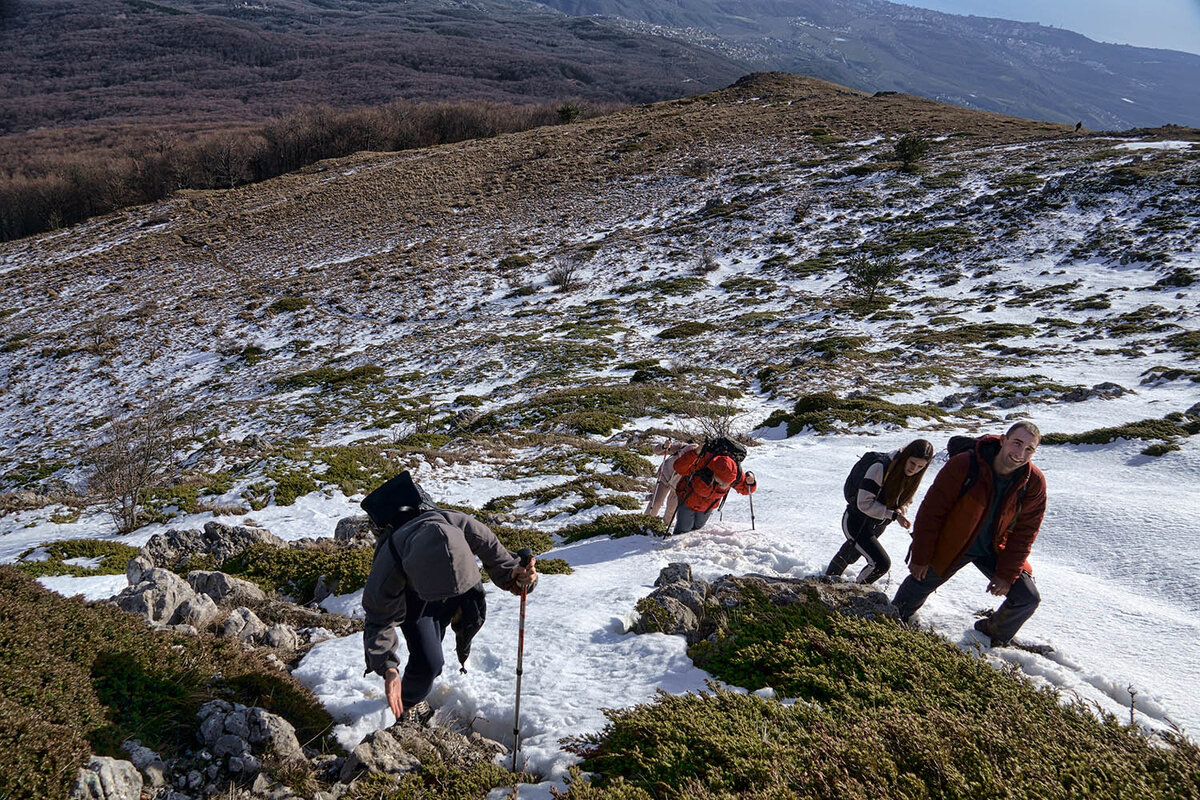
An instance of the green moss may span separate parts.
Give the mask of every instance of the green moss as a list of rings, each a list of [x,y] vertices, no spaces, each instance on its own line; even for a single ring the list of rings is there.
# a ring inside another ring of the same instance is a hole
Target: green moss
[[[606,514],[589,523],[569,527],[558,532],[565,544],[599,536],[608,536],[612,538],[621,538],[634,535],[655,536],[661,537],[666,535],[668,531],[665,521],[661,517],[638,514]]]
[[[339,595],[352,592],[364,586],[372,564],[373,550],[369,548],[351,548],[328,552],[312,548],[278,547],[267,545],[255,545],[220,564],[220,571],[252,581],[268,592],[280,591],[302,604],[311,602],[318,578],[323,575],[336,582]]]
[[[766,686],[798,701],[791,705],[714,687],[710,693],[659,696],[653,703],[605,712],[609,722],[601,733],[576,738],[570,748],[585,757],[580,768],[595,773],[593,785],[570,789],[572,798],[633,797],[638,790],[659,798],[751,799],[1052,797],[1057,798],[1183,798],[1200,793],[1200,749],[1179,735],[1168,735],[1165,746],[1077,703],[1064,706],[1055,691],[1038,690],[1014,671],[999,671],[932,633],[911,631],[888,620],[872,621],[828,613],[812,600],[798,605],[775,605],[751,590],[729,615],[723,635],[691,648],[698,665],[724,680],[753,690]]]
[[[498,261],[498,266],[501,270],[506,271],[516,270],[533,264],[537,259],[531,255],[525,254],[523,255],[513,255],[503,258]]]
[[[142,619],[106,603],[89,603],[51,593],[11,566],[0,566],[0,595],[6,608],[0,621],[0,797],[66,797],[89,752],[127,759],[119,744],[133,737],[168,758],[195,746],[198,707],[214,698],[264,707],[290,721],[301,739],[337,751],[337,744],[328,734],[334,723],[308,689],[235,641],[149,630]]]
[[[124,574],[127,562],[138,554],[138,548],[112,541],[91,539],[69,539],[49,543],[28,549],[19,555],[16,568],[27,575],[34,577],[49,575],[69,575],[81,577],[101,575],[115,575]],[[94,568],[64,564],[65,561],[78,558],[101,559]],[[23,561],[39,548],[49,557],[42,561]]]

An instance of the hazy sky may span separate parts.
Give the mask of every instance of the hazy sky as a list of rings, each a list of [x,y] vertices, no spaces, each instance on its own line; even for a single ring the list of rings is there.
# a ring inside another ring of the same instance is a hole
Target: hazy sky
[[[1200,0],[892,0],[905,4],[951,13],[1002,18],[1039,23],[1075,31],[1095,40],[1200,53]]]

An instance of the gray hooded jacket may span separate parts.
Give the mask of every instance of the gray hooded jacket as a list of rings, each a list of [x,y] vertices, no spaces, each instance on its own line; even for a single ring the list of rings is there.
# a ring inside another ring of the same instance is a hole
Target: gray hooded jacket
[[[463,594],[481,582],[476,556],[482,561],[492,581],[505,590],[513,584],[512,572],[519,566],[519,560],[503,546],[489,528],[469,515],[453,511],[427,510],[379,541],[361,601],[365,612],[364,646],[367,671],[383,676],[388,668],[400,669],[395,626],[404,622],[406,617],[405,590],[410,588],[426,601],[443,600]]]

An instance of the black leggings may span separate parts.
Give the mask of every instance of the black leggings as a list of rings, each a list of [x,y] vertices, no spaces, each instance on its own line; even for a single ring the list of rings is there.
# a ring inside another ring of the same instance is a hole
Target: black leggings
[[[857,582],[868,584],[873,583],[889,571],[891,563],[890,559],[878,538],[891,520],[878,520],[848,508],[842,517],[842,529],[847,540],[841,547],[828,566],[825,574],[831,576],[840,576],[847,567],[862,557],[866,557],[867,565],[858,576]]]

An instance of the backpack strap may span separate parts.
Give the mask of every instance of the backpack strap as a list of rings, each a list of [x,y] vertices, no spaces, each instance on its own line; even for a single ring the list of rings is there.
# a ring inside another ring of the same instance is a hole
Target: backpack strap
[[[980,473],[980,467],[977,456],[974,449],[969,451],[969,464],[967,476],[964,479],[959,492],[958,499],[960,500],[978,480]]]

